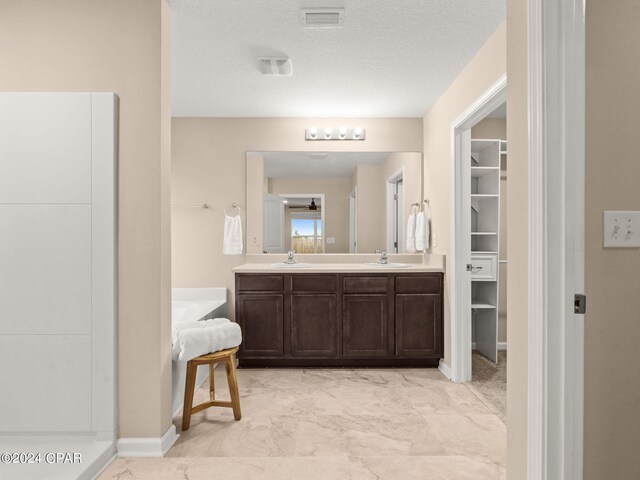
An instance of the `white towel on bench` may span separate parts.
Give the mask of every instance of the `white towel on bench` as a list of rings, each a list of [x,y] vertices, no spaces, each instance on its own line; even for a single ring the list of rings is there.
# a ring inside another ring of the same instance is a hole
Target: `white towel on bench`
[[[172,353],[174,359],[178,359],[182,361],[187,361],[198,356],[209,353],[234,347],[240,345],[242,338],[241,330],[239,325],[224,318],[215,318],[217,319],[189,322],[181,322],[175,325],[173,329],[173,346]]]

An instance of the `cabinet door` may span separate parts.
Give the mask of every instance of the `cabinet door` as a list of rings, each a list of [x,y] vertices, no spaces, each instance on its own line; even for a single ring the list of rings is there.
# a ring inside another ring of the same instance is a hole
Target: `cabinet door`
[[[343,356],[350,357],[386,356],[393,354],[389,346],[389,316],[388,312],[389,300],[387,295],[377,294],[354,294],[343,296]]]
[[[240,357],[275,357],[284,355],[283,326],[284,321],[283,312],[283,294],[238,294],[237,299],[237,320],[242,329],[243,340],[239,352]]]
[[[395,298],[396,319],[396,354],[400,356],[419,356],[442,355],[443,343],[442,338],[442,309],[441,296],[432,294],[397,294]]]
[[[291,350],[293,356],[302,357],[337,357],[337,296],[333,294],[313,294],[292,294],[291,299]]]

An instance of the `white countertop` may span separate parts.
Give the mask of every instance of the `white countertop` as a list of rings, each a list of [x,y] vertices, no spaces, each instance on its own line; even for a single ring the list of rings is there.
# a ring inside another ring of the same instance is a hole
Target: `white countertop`
[[[418,263],[412,264],[408,267],[384,267],[372,265],[368,265],[364,263],[314,263],[309,267],[275,267],[268,263],[248,263],[232,268],[233,272],[242,273],[338,273],[403,273],[444,272],[443,266],[422,264]]]

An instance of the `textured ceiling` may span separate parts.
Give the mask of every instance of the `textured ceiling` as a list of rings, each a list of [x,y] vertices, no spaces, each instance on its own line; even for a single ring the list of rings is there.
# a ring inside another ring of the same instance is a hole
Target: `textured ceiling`
[[[326,152],[326,158],[315,158],[308,152],[262,152],[264,159],[264,173],[266,177],[289,178],[350,178],[358,164],[375,165],[381,165],[387,158],[390,153],[379,152],[359,153],[345,152]]]
[[[175,116],[253,117],[328,116],[333,117],[422,116],[496,29],[505,20],[506,0],[344,0],[344,27],[335,29],[302,28],[299,0],[170,0],[172,15],[172,112]],[[260,76],[255,62],[258,56],[285,56],[291,58],[293,69],[292,77]]]

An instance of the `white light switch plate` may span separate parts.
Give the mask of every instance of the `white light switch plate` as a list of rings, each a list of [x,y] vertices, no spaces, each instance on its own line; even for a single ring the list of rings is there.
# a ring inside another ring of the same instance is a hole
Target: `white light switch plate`
[[[604,211],[603,222],[603,235],[604,247],[617,248],[640,248],[640,211]]]
[[[335,244],[336,242],[336,241],[335,237],[327,237],[326,241],[328,245],[329,244]]]

